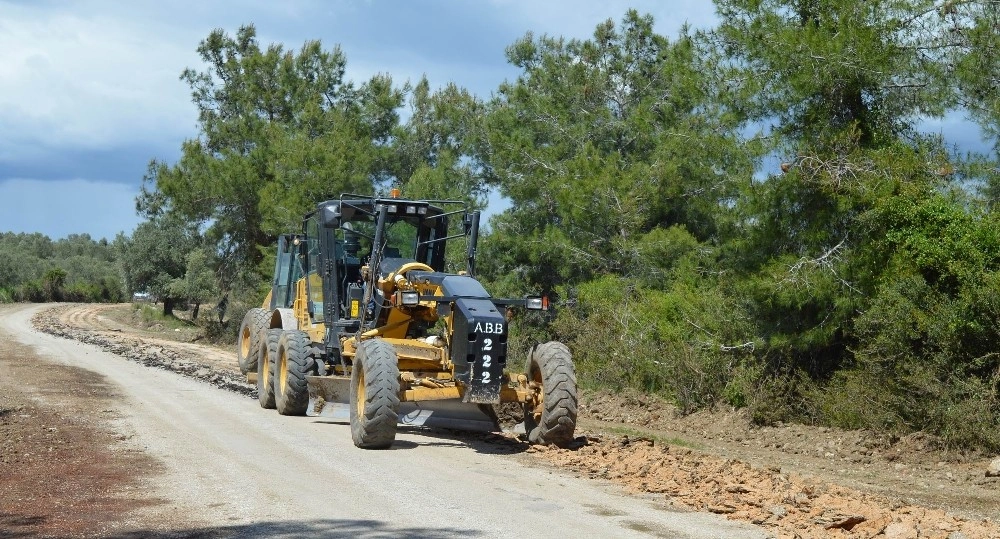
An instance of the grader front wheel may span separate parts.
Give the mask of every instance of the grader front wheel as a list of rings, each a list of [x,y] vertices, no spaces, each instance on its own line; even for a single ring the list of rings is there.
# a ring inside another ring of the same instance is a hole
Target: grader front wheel
[[[353,442],[358,448],[381,449],[390,447],[395,440],[400,402],[399,397],[399,372],[397,355],[392,345],[379,339],[373,339],[362,343],[354,359],[352,374],[350,398],[350,419]]]
[[[557,342],[547,342],[536,347],[529,356],[526,371],[528,382],[535,387],[541,386],[541,403],[525,405],[525,428],[530,442],[534,444],[564,446],[573,441],[577,415],[577,385],[575,369],[569,349],[564,344]]]

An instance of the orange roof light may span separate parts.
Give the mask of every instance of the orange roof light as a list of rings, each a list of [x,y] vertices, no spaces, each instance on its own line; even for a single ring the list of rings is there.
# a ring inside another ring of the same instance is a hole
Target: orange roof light
[[[400,197],[401,192],[399,188],[392,188],[390,191],[390,197],[395,199]]]

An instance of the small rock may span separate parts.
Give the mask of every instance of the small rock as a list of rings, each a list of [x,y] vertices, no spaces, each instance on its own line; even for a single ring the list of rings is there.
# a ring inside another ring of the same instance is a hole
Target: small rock
[[[918,536],[917,530],[911,525],[906,524],[898,522],[887,525],[883,532],[886,539],[916,539]]]
[[[718,514],[730,514],[736,512],[736,507],[726,504],[720,504],[722,505],[708,506],[708,511]]]
[[[866,517],[859,515],[851,515],[849,516],[840,516],[825,526],[825,529],[845,529],[843,530],[851,531],[856,525],[866,521]]]
[[[994,458],[990,463],[986,471],[986,477],[1000,477],[1000,458]]]
[[[781,504],[776,506],[772,506],[768,508],[769,512],[776,517],[780,518],[787,515],[787,511]]]
[[[956,531],[957,532],[951,532],[947,537],[947,539],[967,539],[966,535],[960,532]]]

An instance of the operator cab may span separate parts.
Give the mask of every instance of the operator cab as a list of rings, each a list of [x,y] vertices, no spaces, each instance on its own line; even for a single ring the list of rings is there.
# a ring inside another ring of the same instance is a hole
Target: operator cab
[[[304,219],[305,245],[303,260],[309,299],[309,309],[314,323],[326,322],[329,327],[336,327],[335,334],[351,333],[376,322],[383,299],[377,290],[366,300],[366,288],[409,263],[417,262],[428,266],[437,272],[445,272],[446,240],[468,236],[474,242],[478,227],[478,212],[469,213],[463,203],[447,201],[418,201],[395,198],[377,198],[360,195],[344,195],[341,199],[322,202]],[[465,229],[449,237],[449,217],[460,215]],[[469,271],[473,268],[474,249],[469,249]],[[459,207],[449,211],[442,207]]]

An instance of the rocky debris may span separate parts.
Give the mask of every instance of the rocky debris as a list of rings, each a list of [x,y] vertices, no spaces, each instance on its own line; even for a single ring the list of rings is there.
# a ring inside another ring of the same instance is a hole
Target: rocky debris
[[[62,322],[54,310],[45,310],[36,315],[31,321],[37,330],[53,335],[95,345],[106,351],[147,366],[171,371],[212,384],[217,387],[251,397],[256,398],[256,385],[248,383],[245,378],[235,373],[220,371],[187,356],[181,352],[162,346],[147,343],[139,339],[119,334],[108,336],[83,329],[71,327]]]
[[[834,529],[842,529],[850,531],[855,526],[867,520],[864,516],[858,515],[847,516],[839,515],[832,518],[825,518],[817,519],[817,523],[821,524],[826,523],[824,527],[829,530]]]
[[[541,458],[590,478],[608,480],[622,485],[634,492],[659,495],[665,504],[673,508],[707,511],[756,524],[774,531],[777,537],[824,538],[828,537],[889,538],[926,537],[980,539],[1000,537],[1000,526],[990,521],[961,518],[941,510],[894,503],[885,498],[829,483],[813,476],[784,472],[771,466],[755,467],[743,461],[706,455],[688,448],[656,443],[651,439],[622,436],[605,437],[591,435],[581,439],[586,443],[576,450],[549,448],[530,452]]]

